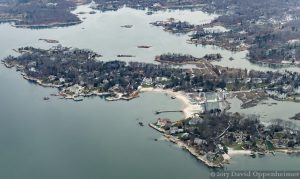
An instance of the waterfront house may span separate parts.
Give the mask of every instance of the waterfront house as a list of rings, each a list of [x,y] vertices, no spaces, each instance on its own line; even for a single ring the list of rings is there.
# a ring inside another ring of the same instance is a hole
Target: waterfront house
[[[213,161],[214,160],[216,155],[214,153],[210,152],[208,152],[206,156],[206,157],[208,161]]]
[[[171,121],[167,119],[163,119],[159,118],[157,121],[156,125],[161,127],[164,128],[168,128],[172,126],[172,125]]]
[[[147,85],[148,86],[153,85],[153,81],[152,78],[147,78],[145,77],[142,82],[142,85]]]
[[[204,120],[201,118],[193,118],[189,120],[188,123],[190,125],[196,125],[202,122]]]
[[[189,137],[189,133],[185,132],[187,133],[183,133],[180,137],[182,138],[180,139],[187,140],[188,140],[190,136]]]
[[[170,134],[173,135],[178,133],[182,133],[185,131],[183,129],[176,127],[171,127],[169,131]]]
[[[194,144],[199,145],[206,145],[207,143],[207,141],[203,139],[197,138],[194,139]]]

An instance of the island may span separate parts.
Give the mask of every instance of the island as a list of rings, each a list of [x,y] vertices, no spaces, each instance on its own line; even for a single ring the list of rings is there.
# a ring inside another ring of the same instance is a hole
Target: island
[[[263,3],[259,0],[255,0],[250,3],[242,0],[227,0],[229,1],[215,0],[167,1],[167,0],[148,1],[142,0],[127,0],[115,1],[109,0],[105,1],[101,0],[54,0],[50,2],[38,0],[22,0],[10,1],[4,0],[0,2],[0,22],[12,22],[15,27],[37,28],[54,27],[59,26],[74,25],[82,22],[77,15],[71,12],[77,5],[86,4],[90,3],[90,7],[95,10],[106,11],[117,10],[125,6],[132,8],[139,9],[148,10],[149,14],[155,11],[162,11],[168,9],[188,9],[219,15],[210,22],[202,24],[192,24],[186,21],[182,21],[172,18],[151,23],[156,26],[161,26],[167,31],[172,33],[189,34],[187,41],[188,43],[206,45],[212,45],[233,51],[248,51],[248,59],[253,63],[261,64],[275,67],[300,66],[299,15],[298,8],[300,4],[299,0],[291,0],[287,1],[277,0],[267,0]],[[124,28],[131,28],[133,25],[123,25]],[[211,28],[224,29],[226,30],[207,30]],[[92,15],[96,11],[91,11]]]
[[[5,1],[0,1],[0,22],[13,22],[13,26],[17,27],[28,28],[45,28],[61,26],[66,26],[73,25],[81,23],[81,20],[74,14],[70,12],[75,9],[77,5],[83,4],[88,2],[88,0],[54,0],[50,1],[32,0],[23,0],[9,1],[3,0]]]
[[[59,43],[59,41],[57,40],[51,39],[47,39],[41,38],[38,40],[43,41],[47,43]]]
[[[197,58],[187,54],[183,54],[167,53],[168,54],[163,54],[155,57],[155,61],[162,63],[179,64],[200,64],[204,63],[208,61],[220,61],[222,58],[221,54],[217,53],[218,54],[207,54],[201,58]]]

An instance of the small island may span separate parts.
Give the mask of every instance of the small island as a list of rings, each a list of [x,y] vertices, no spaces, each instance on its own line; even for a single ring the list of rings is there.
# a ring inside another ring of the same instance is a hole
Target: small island
[[[166,54],[163,54],[155,57],[155,61],[163,63],[178,64],[198,64],[205,63],[205,61],[220,61],[222,58],[221,54],[217,53],[218,54],[207,54],[201,58],[197,58],[192,56],[193,55],[181,54],[170,53]]]
[[[159,21],[149,23],[155,26],[162,27],[163,27],[164,31],[165,31],[176,34],[185,34],[195,30],[198,27],[196,26],[191,24],[185,21],[175,21],[175,19],[171,18],[165,21]]]
[[[52,39],[48,39],[40,38],[39,41],[43,41],[47,43],[59,43],[59,41],[57,40]]]

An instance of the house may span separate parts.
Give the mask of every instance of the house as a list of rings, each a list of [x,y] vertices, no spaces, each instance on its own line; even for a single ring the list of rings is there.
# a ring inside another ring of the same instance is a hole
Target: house
[[[216,155],[214,153],[210,152],[208,152],[206,156],[206,157],[208,161],[213,161],[214,160]]]
[[[62,83],[66,82],[65,81],[65,79],[63,78],[59,78],[59,81]]]
[[[196,125],[202,122],[202,119],[200,118],[193,118],[189,120],[188,123],[190,125]]]
[[[161,127],[164,128],[168,128],[172,126],[172,122],[171,121],[167,119],[163,119],[159,118],[157,121],[156,125]]]
[[[181,139],[185,140],[189,139],[189,133],[184,133],[180,136],[181,138]]]
[[[142,85],[148,85],[148,86],[153,84],[153,82],[152,78],[147,78],[145,77],[142,82]]]
[[[36,72],[36,69],[33,67],[32,67],[28,70],[31,72]]]
[[[225,153],[224,150],[223,146],[220,144],[218,144],[216,150],[216,152],[220,154],[224,154]]]
[[[184,130],[182,129],[177,128],[179,127],[171,127],[169,131],[171,135],[184,132]]]
[[[207,143],[207,141],[199,138],[195,138],[194,140],[194,144],[199,145],[206,145]]]
[[[178,127],[171,127],[169,131],[171,135],[178,133]]]

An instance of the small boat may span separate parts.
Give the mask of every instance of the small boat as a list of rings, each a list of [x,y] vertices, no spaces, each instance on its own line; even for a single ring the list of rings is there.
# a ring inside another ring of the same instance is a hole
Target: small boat
[[[175,96],[171,96],[171,99],[176,99],[176,97]]]
[[[119,27],[128,28],[132,28],[134,26],[132,25],[123,25]]]
[[[82,101],[83,101],[83,98],[81,97],[77,97],[73,99],[73,100],[77,102]]]
[[[158,141],[158,139],[154,139],[154,141]]]
[[[134,57],[136,56],[130,55],[117,55],[117,57]]]
[[[51,98],[48,97],[44,97],[43,100],[49,100]]]
[[[153,13],[152,11],[149,11],[145,14],[150,15],[154,14]]]
[[[274,156],[275,156],[275,152],[274,151],[270,151],[270,153]]]
[[[266,154],[263,152],[258,152],[258,155],[262,156]]]
[[[82,11],[77,13],[78,14],[83,15],[81,14],[85,14],[87,13]]]
[[[136,46],[139,48],[151,48],[153,46],[142,45],[140,46]]]
[[[250,154],[251,157],[254,158],[256,157],[255,151],[254,153],[253,150]]]
[[[141,126],[143,126],[145,125],[141,122],[137,123]]]

